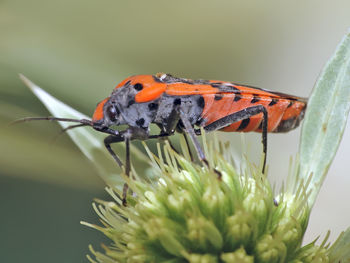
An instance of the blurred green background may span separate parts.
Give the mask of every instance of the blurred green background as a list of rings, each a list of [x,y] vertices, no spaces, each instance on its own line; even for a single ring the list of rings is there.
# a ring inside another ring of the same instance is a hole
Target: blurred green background
[[[97,222],[97,217],[92,210],[91,203],[93,198],[109,199],[94,168],[65,135],[53,143],[52,139],[59,131],[59,125],[52,123],[28,123],[9,128],[6,124],[15,119],[28,116],[47,116],[48,112],[21,82],[17,73],[22,73],[59,99],[90,116],[98,102],[107,96],[118,82],[133,74],[153,74],[157,72],[171,73],[179,77],[228,80],[307,97],[310,93],[320,71],[342,37],[350,26],[350,1],[335,1],[303,0],[290,1],[268,0],[262,1],[192,0],[165,1],[75,0],[48,1],[40,0],[1,0],[0,5],[0,196],[1,207],[0,228],[0,244],[1,262],[84,262],[90,242],[97,248],[102,241],[108,243],[99,232],[80,226],[79,221]],[[348,162],[350,154],[350,131],[347,127],[344,139],[324,185],[312,216],[305,241],[310,241],[320,234],[325,234],[327,229],[332,229],[332,240],[350,224],[350,215],[347,201],[350,197],[348,189],[350,185]],[[269,135],[268,161],[271,178],[278,184],[287,176],[289,157],[297,153],[300,128],[290,133]],[[261,154],[260,135],[250,133],[247,138],[252,160],[258,162]],[[219,134],[224,138],[233,142],[233,151],[241,152],[241,139],[239,134]]]

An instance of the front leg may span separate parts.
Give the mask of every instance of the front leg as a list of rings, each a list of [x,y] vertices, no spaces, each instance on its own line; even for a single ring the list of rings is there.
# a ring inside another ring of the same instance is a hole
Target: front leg
[[[147,131],[141,128],[135,127],[129,127],[129,128],[125,130],[115,134],[107,136],[104,140],[104,144],[108,151],[111,155],[118,165],[119,167],[124,168],[124,166],[122,162],[118,156],[116,154],[111,147],[111,144],[116,143],[118,143],[124,141],[126,144],[126,154],[127,160],[126,162],[128,163],[128,159],[130,164],[130,154],[129,147],[130,141],[136,139],[145,140],[149,138],[150,137]],[[126,165],[125,169],[129,171],[130,171],[130,165],[128,169],[128,165],[127,163]],[[129,175],[129,172],[126,171],[126,174]]]
[[[148,132],[142,129],[142,132],[140,128],[136,128],[137,129],[138,129],[135,133],[135,126],[126,130],[114,135],[110,135],[105,138],[104,141],[105,146],[108,151],[116,162],[120,168],[124,169],[124,165],[120,159],[111,147],[111,144],[116,143],[118,143],[124,141],[126,144],[126,150],[129,151],[127,146],[130,142],[130,141],[135,139],[144,140],[152,139],[165,138],[172,135],[173,134],[163,133],[163,132],[157,135],[148,135]],[[128,155],[128,153],[126,154],[127,158],[128,160],[128,157],[130,161],[130,151]],[[125,166],[125,170],[127,170],[126,168]]]
[[[129,178],[131,169],[130,148],[130,141],[136,139],[145,140],[149,138],[149,135],[147,130],[137,127],[129,127],[127,130],[123,131],[116,135],[109,135],[109,136],[105,138],[104,142],[105,146],[114,159],[121,168],[124,168],[125,173]],[[111,147],[111,144],[114,143],[122,142],[123,141],[125,142],[126,152],[126,156],[125,167],[124,166],[120,159]],[[123,194],[122,201],[124,206],[126,206],[127,205],[126,200],[128,188],[128,184],[126,182],[123,187]]]
[[[104,144],[106,148],[110,154],[116,162],[121,169],[125,168],[122,162],[115,152],[113,150],[111,147],[112,142],[113,143],[116,143],[124,141],[124,139],[122,135],[120,134],[118,135],[111,135],[107,136],[104,140]]]
[[[129,127],[128,129],[124,131],[122,135],[123,135],[126,149],[126,159],[125,172],[128,177],[129,177],[131,169],[130,149],[130,141],[133,140],[137,139],[140,140],[146,140],[150,137],[149,136],[148,130],[142,129],[144,128],[134,127]]]

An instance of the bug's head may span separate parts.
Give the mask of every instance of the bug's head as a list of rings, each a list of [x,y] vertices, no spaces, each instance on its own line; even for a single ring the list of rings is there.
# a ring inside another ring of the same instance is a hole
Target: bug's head
[[[162,76],[158,74],[154,76],[150,75],[138,75],[132,76],[124,80],[117,85],[111,95],[99,103],[98,103],[91,120],[85,119],[76,119],[56,117],[28,117],[14,121],[13,124],[30,121],[45,120],[78,123],[62,129],[62,133],[71,129],[85,126],[89,126],[100,131],[108,130],[111,132],[114,130],[108,129],[110,126],[126,124],[132,126],[139,126],[143,128],[147,128],[154,118],[158,107],[157,98],[164,92],[166,84],[162,82]]]
[[[97,130],[103,130],[113,125],[120,125],[125,124],[130,126],[148,129],[150,124],[154,121],[158,108],[160,96],[163,94],[166,88],[166,83],[163,83],[161,79],[166,74],[158,75],[135,75],[124,80],[117,85],[110,96],[99,103],[96,108],[92,118],[93,127]]]
[[[92,119],[93,127],[96,129],[107,128],[113,125],[117,125],[121,124],[122,120],[119,109],[114,101],[112,101],[110,97],[107,97],[107,98],[100,102],[97,106],[94,112]]]

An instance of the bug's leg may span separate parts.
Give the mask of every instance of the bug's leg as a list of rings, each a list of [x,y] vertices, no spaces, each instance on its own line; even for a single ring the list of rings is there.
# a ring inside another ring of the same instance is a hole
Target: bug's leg
[[[263,113],[262,126],[262,138],[264,157],[262,172],[263,174],[265,171],[266,162],[267,146],[267,138],[268,118],[268,114],[266,108],[262,105],[257,105],[255,106],[249,107],[224,117],[204,127],[205,131],[212,131],[221,129],[234,123],[243,120],[248,119],[253,116],[258,114]]]
[[[168,141],[169,145],[174,152],[178,154],[180,153],[178,151],[172,143],[170,139],[170,138],[165,139]]]
[[[178,151],[171,142],[169,138],[168,137],[173,134],[176,128],[176,126],[180,118],[179,115],[177,108],[177,106],[174,106],[168,117],[165,119],[163,125],[160,126],[160,127],[162,131],[159,135],[167,135],[159,138],[165,138],[162,140],[167,140],[171,148],[174,152],[179,153]]]
[[[116,143],[124,141],[124,139],[121,134],[117,136],[115,135],[108,135],[104,140],[104,144],[106,148],[116,162],[120,168],[123,168],[124,166],[122,162],[118,156],[116,154],[111,147],[112,142],[113,143]]]
[[[264,106],[263,118],[262,123],[262,141],[263,147],[264,159],[262,171],[263,175],[265,172],[266,163],[267,155],[267,138],[268,120],[268,115],[266,110]]]
[[[124,167],[123,163],[113,150],[111,147],[111,144],[120,142],[125,141],[126,147],[126,159],[125,172],[128,177],[129,177],[130,171],[130,139],[128,138],[124,138],[120,135],[116,136],[117,135],[110,135],[104,139],[104,142],[105,146],[111,155],[117,163],[122,170]],[[122,198],[122,203],[125,207],[127,205],[126,200],[127,193],[128,189],[128,184],[124,182]]]
[[[192,163],[194,159],[193,158],[193,157],[190,147],[187,134],[185,133],[183,133],[183,136],[185,140],[188,151],[191,161]]]
[[[196,135],[195,131],[192,125],[185,114],[180,109],[179,111],[181,120],[185,128],[185,132],[189,135],[192,141],[198,156],[201,162],[202,161],[208,168],[209,166],[209,164],[205,156],[204,151],[203,151],[197,138]]]
[[[125,138],[126,153],[125,172],[128,177],[130,176],[131,165],[130,156],[130,139],[127,135]],[[127,204],[126,198],[127,196],[128,188],[129,188],[127,183],[124,183],[123,190],[122,202],[125,207]]]
[[[131,167],[130,154],[130,140],[137,139],[147,139],[148,135],[145,131],[140,131],[139,129],[135,128],[130,128],[126,130],[117,135],[109,135],[109,136],[105,138],[104,142],[105,146],[114,159],[121,168],[125,168],[125,172],[126,176],[130,176]],[[125,142],[126,152],[126,156],[125,167],[120,159],[116,154],[111,147],[111,144],[114,143],[122,142],[123,141]],[[126,182],[123,187],[122,202],[125,207],[127,205],[126,200],[128,188],[128,186]]]

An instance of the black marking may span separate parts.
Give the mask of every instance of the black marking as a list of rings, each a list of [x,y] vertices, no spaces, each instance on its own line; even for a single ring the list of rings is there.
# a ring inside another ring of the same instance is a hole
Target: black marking
[[[305,98],[298,97],[284,93],[273,91],[272,91],[265,89],[254,86],[243,84],[236,83],[232,82],[229,82],[232,84],[236,86],[241,86],[250,88],[259,90],[270,93],[274,94],[281,98],[295,101],[299,101],[305,103],[307,102],[307,99]]]
[[[215,94],[214,100],[216,100],[217,101],[222,99],[223,98],[223,94]]]
[[[202,126],[202,124],[206,121],[204,119],[200,117],[196,122],[195,124],[198,126]]]
[[[240,125],[237,130],[242,130],[246,128],[249,124],[250,122],[250,118],[248,118],[243,120],[242,120]]]
[[[197,101],[198,108],[199,107],[203,109],[205,106],[205,101],[203,97],[201,96],[200,96]]]
[[[148,104],[148,107],[150,111],[152,111],[157,110],[159,105],[156,103],[152,103]]]
[[[239,89],[234,86],[226,86],[232,89],[233,90],[240,91],[240,89]]]
[[[241,94],[237,94],[239,93],[235,94],[234,101],[235,102],[236,102],[242,99],[242,98]]]
[[[268,106],[272,106],[276,104],[277,104],[278,100],[279,99],[274,98],[273,97],[271,101],[268,105]]]
[[[286,132],[296,127],[299,122],[295,121],[298,119],[296,117],[292,117],[290,118],[285,120],[281,120],[279,124],[275,130],[273,131],[276,132]]]
[[[139,118],[141,119],[136,120],[136,125],[140,126],[138,127],[143,127],[144,122],[145,124],[145,119],[143,118]]]
[[[131,100],[129,100],[127,107],[129,107],[135,103],[135,100],[133,99]]]
[[[287,94],[279,92],[265,90],[263,89],[260,90],[266,91],[270,93],[274,94],[284,99],[286,99],[294,101],[299,101],[304,102],[307,100],[304,98],[296,97],[292,95]]]
[[[124,85],[124,87],[126,87],[130,85],[131,80],[128,80]]]
[[[222,83],[210,83],[210,85],[214,88],[220,88],[222,85]]]
[[[176,98],[173,103],[175,105],[181,105],[181,99],[180,98]]]
[[[177,130],[178,128],[181,132],[182,131],[184,130],[184,125],[181,119],[180,119],[177,124]]]
[[[138,91],[141,91],[143,89],[143,85],[141,83],[137,83],[134,85],[134,89]]]
[[[222,84],[222,85],[218,87],[220,93],[227,93],[227,92],[231,93],[240,94],[241,92],[242,91],[234,86]]]
[[[258,95],[254,94],[253,95],[253,100],[252,98],[251,103],[255,103],[260,101],[260,97]]]
[[[294,104],[294,101],[290,101],[288,106],[286,107],[289,108]]]

